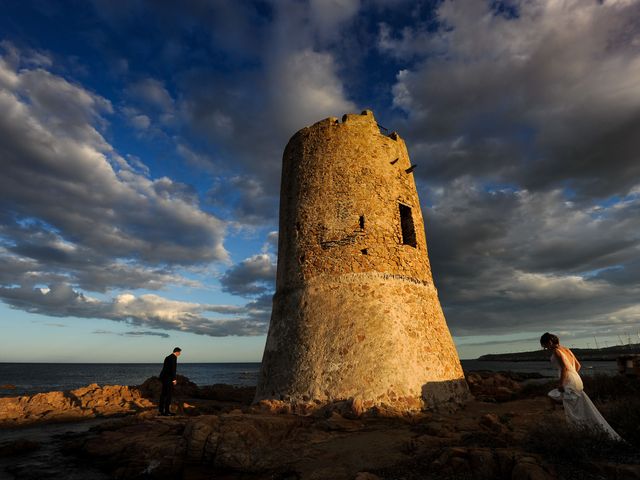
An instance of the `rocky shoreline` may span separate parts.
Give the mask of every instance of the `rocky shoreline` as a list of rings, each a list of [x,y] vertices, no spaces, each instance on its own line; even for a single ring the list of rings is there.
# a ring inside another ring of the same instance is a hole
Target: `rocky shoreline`
[[[199,387],[182,377],[176,390],[176,417],[159,417],[154,413],[159,384],[154,378],[137,387],[91,385],[79,390],[0,399],[0,477],[19,480],[56,478],[137,479],[308,479],[383,480],[442,479],[531,479],[575,478],[598,479],[640,479],[640,458],[628,453],[614,461],[604,458],[565,464],[531,448],[530,434],[541,424],[562,425],[564,421],[562,410],[549,411],[545,393],[547,386],[528,383],[522,375],[490,372],[472,372],[466,377],[475,399],[456,411],[432,411],[408,415],[382,407],[364,411],[352,400],[321,408],[304,408],[277,402],[263,402],[252,406],[253,388],[238,388],[225,385]],[[47,428],[55,429],[55,435],[42,437]],[[75,423],[52,423],[71,420]]]

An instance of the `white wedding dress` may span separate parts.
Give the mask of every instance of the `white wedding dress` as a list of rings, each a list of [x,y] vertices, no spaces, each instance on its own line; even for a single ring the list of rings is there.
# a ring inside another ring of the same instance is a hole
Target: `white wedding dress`
[[[567,369],[566,378],[563,384],[564,392],[560,392],[557,388],[552,390],[547,394],[556,401],[562,401],[566,417],[569,423],[574,425],[587,427],[604,431],[614,440],[622,440],[600,413],[587,395],[583,390],[583,383],[580,376],[575,368],[574,357],[558,350],[555,351],[562,356]],[[550,359],[553,366],[557,368],[559,373],[561,373],[562,366],[554,353]]]

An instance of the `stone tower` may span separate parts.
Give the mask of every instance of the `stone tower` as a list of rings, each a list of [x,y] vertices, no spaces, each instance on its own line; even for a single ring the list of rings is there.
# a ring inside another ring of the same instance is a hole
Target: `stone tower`
[[[279,245],[276,289],[270,326],[255,400],[276,399],[294,402],[318,401],[325,403],[356,398],[366,407],[385,403],[404,410],[413,410],[447,401],[462,401],[469,394],[460,363],[441,308],[431,274],[422,215],[409,157],[404,141],[395,133],[382,135],[371,110],[359,114],[346,114],[342,120],[328,118],[297,132],[285,147],[281,186]]]

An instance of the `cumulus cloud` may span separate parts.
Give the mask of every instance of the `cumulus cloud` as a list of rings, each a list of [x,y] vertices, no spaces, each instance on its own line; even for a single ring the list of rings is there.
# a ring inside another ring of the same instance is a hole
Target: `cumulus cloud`
[[[233,223],[243,225],[260,225],[269,222],[273,224],[277,222],[275,204],[278,197],[265,191],[265,183],[256,178],[245,175],[216,179],[205,197],[208,203],[217,207],[228,216]]]
[[[359,110],[349,98],[336,57],[328,45],[339,36],[344,25],[357,14],[359,1],[340,1],[337,9],[324,2],[307,3],[284,1],[271,5],[270,21],[256,23],[246,30],[254,39],[239,44],[252,44],[252,48],[243,52],[261,67],[247,72],[243,65],[234,70],[232,66],[224,71],[201,69],[192,69],[180,76],[179,81],[183,94],[180,100],[180,110],[192,130],[208,140],[216,151],[216,172],[222,179],[222,184],[213,188],[212,197],[235,188],[238,220],[252,225],[273,223],[277,208],[282,152],[289,138],[299,129],[328,116],[340,116],[344,113]],[[242,168],[243,182],[238,179],[237,173],[225,172],[231,164]],[[235,19],[235,14],[227,10],[218,13]],[[263,39],[258,45],[253,44],[257,39]],[[246,12],[246,18],[253,18]]]
[[[134,99],[147,104],[160,110],[166,113],[173,112],[174,102],[172,97],[162,82],[156,79],[151,78],[147,78],[131,84],[127,89],[128,94]]]
[[[640,273],[636,259],[640,240],[637,210],[640,206],[640,197],[632,196],[619,203],[594,206],[566,201],[561,191],[533,192],[523,189],[506,188],[489,190],[468,179],[455,181],[447,188],[432,191],[434,205],[425,212],[428,239],[434,277],[452,330],[457,335],[488,334],[510,334],[522,331],[560,328],[583,332],[601,331],[604,319],[616,312],[626,312],[635,305],[640,288]]]
[[[217,337],[234,335],[243,336],[265,335],[268,325],[267,303],[255,300],[244,306],[200,304],[170,300],[151,293],[138,296],[128,293],[121,294],[109,300],[100,300],[86,295],[75,290],[68,284],[58,283],[45,288],[9,287],[0,287],[0,298],[10,306],[33,313],[62,317],[99,318],[117,321],[140,327],[164,330],[173,330]],[[211,318],[211,313],[220,315],[224,318]]]
[[[139,174],[105,140],[95,125],[104,125],[106,121],[102,114],[113,111],[109,101],[44,70],[12,70],[4,62],[0,67],[1,76],[12,79],[9,88],[0,89],[0,107],[4,113],[0,121],[0,155],[3,160],[3,174],[0,180],[0,199],[5,217],[13,221],[13,232],[26,223],[46,226],[45,230],[54,231],[63,239],[72,239],[75,247],[113,258],[137,259],[164,264],[185,264],[227,259],[227,253],[222,244],[225,227],[221,221],[200,209],[194,196],[184,194],[184,186],[165,177],[154,180]]]
[[[147,167],[136,157],[123,158],[102,135],[113,109],[110,101],[62,77],[43,69],[43,62],[23,61],[18,50],[10,50],[10,58],[0,57],[0,155],[3,167],[0,189],[0,298],[15,308],[46,315],[104,318],[157,328],[176,329],[214,335],[257,332],[261,327],[238,316],[238,328],[232,319],[209,320],[202,312],[237,315],[254,312],[229,306],[200,306],[171,302],[154,295],[135,297],[120,294],[111,301],[97,300],[81,291],[105,292],[126,289],[161,290],[172,284],[196,287],[200,284],[175,272],[180,268],[228,260],[228,254],[223,246],[225,223],[200,209],[194,189],[164,176],[153,180]],[[169,102],[155,82],[141,82],[135,89],[146,101],[168,108]]]
[[[541,328],[592,335],[593,331],[621,331],[638,320],[637,302],[640,277],[638,222],[640,164],[637,160],[640,125],[638,1],[441,2],[371,1],[188,2],[180,6],[142,2],[123,4],[93,0],[101,19],[136,51],[134,55],[121,51],[110,61],[114,65],[151,65],[131,79],[128,66],[112,68],[124,86],[123,98],[107,99],[54,72],[54,55],[6,47],[0,62],[0,154],[9,167],[0,184],[0,278],[3,299],[18,308],[128,321],[142,332],[163,328],[211,334],[256,334],[267,325],[275,274],[276,231],[257,254],[217,275],[225,292],[252,299],[236,311],[120,292],[143,288],[154,291],[166,285],[196,286],[176,269],[228,259],[222,243],[226,221],[233,227],[275,228],[282,149],[295,130],[322,118],[373,106],[385,125],[400,132],[409,147],[423,204],[433,272],[451,329],[456,335],[510,334],[531,340]],[[175,155],[204,176],[197,191],[170,178],[157,178],[138,158],[119,154],[107,139],[114,108],[140,138],[161,139],[169,157]],[[129,28],[142,12],[152,15],[160,31]],[[95,300],[80,291],[112,293],[111,300]],[[42,201],[41,190],[54,192],[56,203]],[[151,52],[148,45],[161,39],[161,47]]]
[[[245,296],[250,296],[262,294],[273,291],[275,286],[276,264],[272,256],[266,253],[261,253],[246,259],[226,271],[220,280],[223,290],[236,295]]]
[[[628,192],[640,174],[637,156],[640,126],[640,29],[633,21],[640,13],[638,2],[584,2],[578,0],[559,2],[549,0],[538,2],[515,1],[512,14],[498,14],[490,2],[443,2],[437,12],[441,27],[437,34],[431,34],[426,27],[405,27],[399,32],[390,32],[388,26],[381,30],[379,43],[381,49],[424,58],[417,65],[399,71],[393,90],[395,104],[410,116],[404,129],[425,167],[417,173],[430,180],[455,178],[465,173],[485,176],[500,181],[515,181],[531,189],[542,189],[568,185],[579,194],[604,196]]]
[[[262,252],[265,253],[272,251],[277,255],[278,250],[279,232],[277,231],[272,231],[267,234],[266,241],[262,248]]]

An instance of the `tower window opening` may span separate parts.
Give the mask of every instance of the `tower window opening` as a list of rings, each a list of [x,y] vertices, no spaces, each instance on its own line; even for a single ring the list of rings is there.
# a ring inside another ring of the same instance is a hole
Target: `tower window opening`
[[[407,206],[403,204],[399,204],[400,217],[401,221],[402,240],[402,244],[411,246],[415,248],[417,245],[416,237],[415,228],[412,216],[412,212],[411,207]]]
[[[365,216],[363,215],[362,214],[359,218],[359,224],[360,230],[364,230],[365,224]]]

